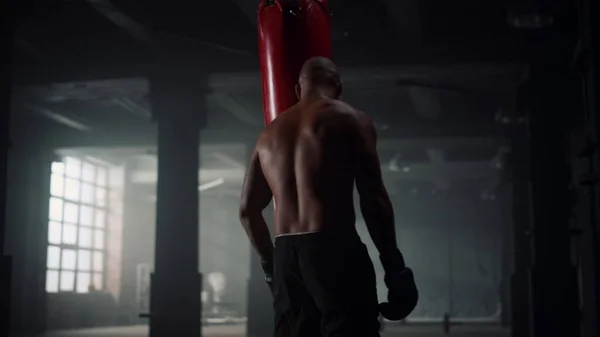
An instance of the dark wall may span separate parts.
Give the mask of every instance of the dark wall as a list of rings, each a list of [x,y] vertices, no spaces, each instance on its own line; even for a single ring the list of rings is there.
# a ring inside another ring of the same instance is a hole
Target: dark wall
[[[29,129],[29,138],[23,137],[22,128],[14,128],[13,145],[9,153],[7,173],[6,254],[13,256],[13,267],[11,297],[12,316],[11,321],[12,333],[44,331],[45,326],[45,306],[46,302],[45,285],[45,273],[49,188],[52,151],[42,146],[40,141],[35,139],[33,127]]]
[[[393,198],[395,212],[398,243],[408,265],[413,269],[420,292],[420,301],[411,318],[441,318],[447,311],[454,317],[468,318],[494,316],[499,311],[502,271],[501,266],[502,243],[501,226],[506,218],[502,216],[502,208],[500,202],[481,200],[478,195],[468,197],[447,195],[413,194],[409,193],[405,196]],[[387,292],[383,280],[383,271],[380,265],[378,254],[369,237],[363,220],[359,218],[358,229],[368,247],[378,275],[378,292],[380,300],[385,300]]]

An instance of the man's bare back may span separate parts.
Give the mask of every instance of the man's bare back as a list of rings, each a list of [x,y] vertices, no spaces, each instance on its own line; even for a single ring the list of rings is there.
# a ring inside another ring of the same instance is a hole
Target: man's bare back
[[[256,148],[263,173],[274,196],[275,209],[274,236],[292,234],[318,232],[325,230],[345,231],[354,230],[355,217],[353,195],[356,162],[363,131],[361,127],[367,121],[366,116],[341,101],[324,98],[320,99],[303,101],[284,113],[266,128],[259,138]]]

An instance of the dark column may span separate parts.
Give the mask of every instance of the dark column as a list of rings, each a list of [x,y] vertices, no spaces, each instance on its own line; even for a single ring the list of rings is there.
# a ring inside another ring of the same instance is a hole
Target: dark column
[[[5,215],[6,231],[5,253],[10,254],[12,261],[10,285],[11,321],[11,333],[33,335],[41,332],[45,329],[46,317],[45,311],[46,303],[45,280],[48,222],[48,212],[50,192],[50,178],[52,151],[46,146],[44,130],[31,124],[25,124],[29,120],[17,118],[23,112],[13,107],[11,128],[16,131],[11,138],[10,159],[7,166],[6,205]],[[28,130],[29,132],[17,132],[20,130]]]
[[[600,112],[598,108],[598,99],[600,99],[600,85],[599,81],[600,71],[598,59],[600,45],[598,40],[599,36],[592,33],[600,28],[600,23],[598,19],[600,12],[600,7],[597,1],[591,0],[578,1],[579,7],[580,33],[580,47],[576,56],[582,81],[583,95],[583,121],[586,125],[581,129],[588,146],[583,146],[578,154],[580,158],[575,176],[580,180],[580,207],[578,217],[582,220],[579,226],[582,230],[581,249],[581,290],[584,336],[597,336],[600,332],[600,207],[600,145]]]
[[[513,267],[512,255],[513,247],[512,229],[513,219],[512,214],[513,210],[512,199],[512,186],[509,179],[502,179],[501,184],[498,189],[498,200],[502,209],[500,221],[502,241],[501,257],[500,261],[501,265],[500,299],[501,303],[501,325],[507,327],[511,327],[512,310],[510,288],[510,283]]]
[[[158,55],[159,63],[151,79],[151,98],[153,115],[158,122],[158,170],[156,224],[155,264],[151,279],[150,322],[150,337],[184,336],[197,337],[201,336],[201,296],[202,280],[199,271],[199,244],[198,240],[199,226],[198,174],[199,170],[199,133],[206,107],[204,84],[201,76],[192,70],[198,68],[190,64],[186,57],[180,57],[178,53],[164,48]]]
[[[555,19],[555,26],[536,32],[531,41],[535,44],[535,52],[531,61],[530,85],[527,92],[529,109],[528,130],[531,151],[530,172],[530,187],[532,198],[532,266],[530,275],[532,315],[532,337],[565,336],[575,337],[580,336],[580,329],[577,281],[575,269],[571,260],[570,202],[568,185],[570,173],[567,164],[566,140],[568,116],[573,113],[574,106],[577,102],[570,94],[573,84],[571,64],[576,40],[567,33],[575,30],[566,13],[558,13]]]
[[[3,50],[3,56],[1,62],[0,69],[0,313],[0,335],[5,336],[9,336],[10,314],[10,288],[11,272],[12,268],[11,263],[11,257],[4,255],[5,236],[6,230],[6,184],[7,164],[9,141],[10,107],[10,91],[12,80],[11,74],[13,50],[13,14],[10,9],[9,1],[2,1],[0,8],[0,20],[3,26],[0,45]]]
[[[248,337],[258,337],[273,336],[274,332],[274,324],[273,297],[265,282],[265,276],[260,261],[260,257],[251,246],[250,257],[250,277],[248,283],[247,310],[247,333]],[[274,210],[271,204],[263,213],[272,233],[273,215]],[[250,160],[250,151],[248,151],[248,163]]]
[[[510,264],[512,265],[510,278],[511,326],[511,336],[516,337],[529,337],[531,328],[530,321],[530,299],[529,270],[531,262],[530,252],[531,248],[531,227],[529,177],[529,147],[524,119],[518,113],[505,128],[510,139],[512,151],[508,158],[507,176],[511,183],[510,194],[506,201],[511,203],[511,223],[510,238],[512,251]],[[516,108],[519,112],[524,111],[526,106]]]

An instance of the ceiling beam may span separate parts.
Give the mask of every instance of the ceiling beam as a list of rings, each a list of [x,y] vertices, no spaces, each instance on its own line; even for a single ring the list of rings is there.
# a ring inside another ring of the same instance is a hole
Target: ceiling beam
[[[524,69],[520,64],[499,64],[483,63],[478,64],[432,65],[417,65],[359,68],[340,68],[340,74],[345,87],[369,88],[392,87],[397,86],[399,80],[440,79],[460,81],[465,80],[484,80],[488,77],[506,76],[505,81],[497,80],[493,85],[508,88],[514,88],[521,80]],[[242,73],[217,73],[209,75],[209,86],[215,90],[226,90],[230,92],[242,90],[247,91],[252,88],[259,91],[261,87],[261,77],[259,72],[246,72]],[[486,82],[480,85],[485,86]]]
[[[150,120],[152,118],[152,114],[150,110],[133,101],[127,97],[123,96],[123,97],[112,98],[112,102],[128,111],[137,116],[141,117],[146,120]]]
[[[493,78],[493,86],[497,88],[513,89],[520,83],[526,68],[518,64],[496,64],[484,63],[482,64],[427,65],[396,66],[365,68],[340,68],[340,73],[345,87],[350,87],[362,89],[387,87],[386,88],[398,87],[398,81],[404,79],[438,79],[446,81],[470,81],[480,87],[490,86],[489,76]],[[14,86],[15,90],[35,95],[44,100],[55,102],[61,100],[95,98],[99,96],[121,96],[125,93],[140,95],[147,95],[149,91],[149,82],[147,78],[140,77],[106,80],[56,83],[45,86],[36,86],[20,85]],[[229,93],[244,92],[256,92],[260,95],[261,81],[261,76],[259,72],[244,72],[242,73],[214,73],[209,76],[208,81],[209,88],[217,92]]]
[[[149,46],[154,45],[154,41],[150,33],[144,26],[125,14],[108,0],[86,0],[91,6],[94,9],[117,26],[123,29],[135,39]]]
[[[258,127],[263,125],[263,119],[257,118],[257,114],[253,112],[249,109],[248,105],[243,102],[240,102],[239,98],[237,98],[232,95],[225,92],[215,92],[215,93],[208,95],[207,99],[217,104],[226,110],[234,116],[245,123],[253,126]]]
[[[78,131],[90,131],[91,129],[88,125],[81,121],[76,118],[71,117],[64,113],[60,113],[52,109],[32,104],[23,104],[23,107],[35,113],[50,119],[58,123]]]

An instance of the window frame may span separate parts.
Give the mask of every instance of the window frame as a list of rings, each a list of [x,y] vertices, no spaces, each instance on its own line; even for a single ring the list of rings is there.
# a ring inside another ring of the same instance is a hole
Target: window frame
[[[54,246],[60,250],[56,266],[49,266],[50,257],[46,258],[46,284],[45,289],[47,293],[75,293],[82,294],[89,293],[90,286],[94,284],[94,291],[102,291],[106,290],[107,272],[107,242],[109,203],[108,197],[109,191],[109,167],[90,162],[78,157],[64,157],[62,162],[53,162],[51,171],[50,182],[49,208],[47,226],[48,235],[47,244],[47,252]],[[78,182],[78,197],[74,200],[67,197],[67,179]],[[65,210],[68,204],[74,204],[77,208],[77,219],[74,223],[65,219]],[[63,268],[64,251],[73,251],[75,255],[74,268]],[[64,243],[65,235],[65,225],[75,226],[75,238],[74,243]],[[63,272],[73,272],[73,282],[71,289],[62,289]],[[52,200],[58,200],[62,201],[60,220],[53,219]],[[90,225],[82,225],[82,207],[89,207],[92,211]],[[60,226],[60,237],[58,243],[51,239],[51,232],[50,225],[57,222]],[[68,161],[77,160],[79,173],[76,178],[68,173]],[[89,268],[80,268],[80,257],[81,251],[89,251]],[[81,229],[90,229],[89,246],[81,246]],[[62,190],[58,196],[52,188],[56,175],[62,179]],[[83,194],[84,186],[92,186],[92,197],[90,202],[84,200]],[[79,276],[84,273],[90,277],[87,286],[79,286]],[[88,180],[84,174],[84,168],[87,164],[93,168],[93,176]],[[55,285],[50,291],[49,289],[50,273],[58,273]],[[97,253],[102,257],[101,267],[97,268],[95,264]],[[97,248],[96,242],[98,233],[102,233],[101,248]],[[98,210],[103,213],[100,227],[98,220]],[[104,174],[103,181],[100,181],[99,174],[102,170]],[[97,285],[96,278],[99,274],[101,287]],[[62,170],[54,168],[58,164],[62,165]],[[103,197],[98,191],[104,191]],[[103,198],[103,202],[99,202],[99,198]]]

